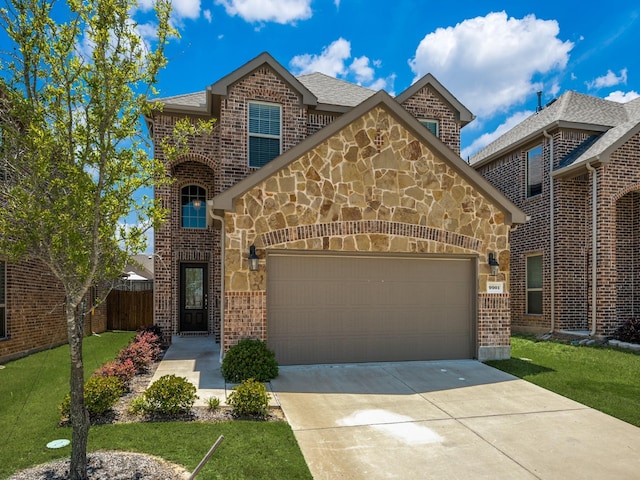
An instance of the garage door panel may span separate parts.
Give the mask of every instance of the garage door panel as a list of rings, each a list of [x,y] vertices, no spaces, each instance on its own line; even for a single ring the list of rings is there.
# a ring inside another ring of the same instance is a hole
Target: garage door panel
[[[267,342],[281,364],[329,363],[470,358],[474,356],[474,307],[473,298],[475,271],[472,260],[389,257],[361,257],[302,255],[276,255],[268,258],[268,323]]]

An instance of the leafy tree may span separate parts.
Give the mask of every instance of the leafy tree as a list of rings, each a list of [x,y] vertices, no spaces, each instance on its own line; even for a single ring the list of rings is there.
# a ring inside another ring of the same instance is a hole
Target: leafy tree
[[[165,211],[150,198],[135,199],[134,192],[166,180],[162,165],[146,154],[140,115],[150,108],[149,100],[158,73],[165,64],[164,47],[170,37],[176,33],[169,23],[171,0],[156,0],[155,9],[157,26],[154,46],[146,45],[129,14],[136,7],[136,0],[67,0],[58,4],[53,0],[5,0],[4,8],[0,9],[0,20],[13,47],[0,56],[0,185],[0,253],[12,260],[30,260],[44,262],[64,287],[66,324],[71,353],[71,401],[70,418],[73,430],[70,479],[87,478],[87,445],[89,419],[84,402],[84,380],[82,350],[83,324],[83,299],[90,288],[118,277],[131,254],[138,253],[145,247],[145,230],[161,221]],[[137,213],[138,225],[124,227],[122,218]]]

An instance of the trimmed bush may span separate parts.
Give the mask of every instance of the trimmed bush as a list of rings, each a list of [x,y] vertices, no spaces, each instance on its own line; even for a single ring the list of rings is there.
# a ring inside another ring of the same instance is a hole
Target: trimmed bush
[[[111,377],[118,377],[126,387],[129,384],[135,375],[136,371],[136,368],[134,364],[130,359],[127,359],[123,362],[114,361],[103,364],[94,374],[94,376]]]
[[[101,415],[111,410],[118,400],[123,394],[125,389],[121,380],[116,377],[110,377],[97,376],[89,378],[85,383],[84,392],[85,407],[91,415]],[[70,394],[67,394],[60,405],[59,410],[63,417],[68,418],[70,414]]]
[[[264,384],[253,379],[247,379],[233,389],[235,390],[228,395],[227,403],[232,407],[233,416],[255,416],[264,417],[268,414],[269,399],[269,395]]]
[[[146,371],[158,354],[157,347],[150,343],[145,341],[134,341],[126,347],[121,350],[118,355],[117,361],[124,364],[128,361],[132,362],[137,373],[143,373]]]
[[[278,376],[279,368],[273,352],[262,341],[253,339],[243,339],[237,344],[231,347],[227,352],[222,363],[221,372],[225,380],[232,383],[238,383],[251,378],[261,382],[266,382]]]
[[[621,341],[631,343],[640,344],[640,319],[629,319],[622,324],[616,331],[614,334],[614,338]]]
[[[145,333],[149,332],[155,334],[158,338],[158,340],[159,344],[163,344],[164,341],[163,334],[161,327],[157,325],[149,325],[144,327],[143,327],[138,330],[138,334]]]
[[[157,380],[146,390],[142,396],[142,400],[135,402],[135,409],[144,413],[155,413],[159,414],[170,415],[189,412],[193,406],[198,397],[196,394],[196,387],[185,378],[176,376],[172,374],[163,376]]]
[[[162,348],[161,338],[156,334],[154,332],[145,330],[137,333],[133,340],[133,343],[144,343],[148,344],[150,349],[153,356],[152,360],[158,359],[161,352]]]

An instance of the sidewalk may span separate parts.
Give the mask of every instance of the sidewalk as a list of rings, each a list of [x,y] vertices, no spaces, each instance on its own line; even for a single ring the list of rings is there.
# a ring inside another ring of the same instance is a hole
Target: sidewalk
[[[226,405],[228,395],[237,384],[226,383],[221,373],[220,352],[220,344],[215,342],[214,336],[196,336],[190,337],[172,336],[172,343],[166,352],[151,380],[150,384],[162,376],[172,374],[183,377],[196,386],[198,398],[194,406],[207,406],[208,398],[217,397],[222,405]],[[266,383],[267,389],[271,395],[271,405],[277,405],[277,400],[271,388],[270,383]]]

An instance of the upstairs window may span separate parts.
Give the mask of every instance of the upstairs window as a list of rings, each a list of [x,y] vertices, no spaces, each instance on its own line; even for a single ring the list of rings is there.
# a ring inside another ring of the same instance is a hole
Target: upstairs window
[[[248,106],[249,110],[248,114],[249,136],[248,140],[249,162],[250,167],[260,168],[281,154],[281,107],[278,105],[263,103],[249,102]]]
[[[430,119],[421,119],[420,122],[423,126],[427,128],[434,136],[439,137],[439,122],[438,120]]]
[[[526,163],[527,167],[526,176],[527,185],[526,194],[527,198],[542,194],[542,146],[540,145],[526,152]]]
[[[530,315],[542,315],[543,311],[542,302],[542,281],[543,277],[542,270],[542,255],[534,255],[526,257],[526,278],[527,300],[527,309],[526,313]]]
[[[0,261],[0,339],[6,338],[7,336],[6,306],[6,264],[4,261]]]
[[[189,185],[182,188],[181,194],[182,216],[182,227],[187,228],[206,229],[206,193],[204,188],[196,185]]]

